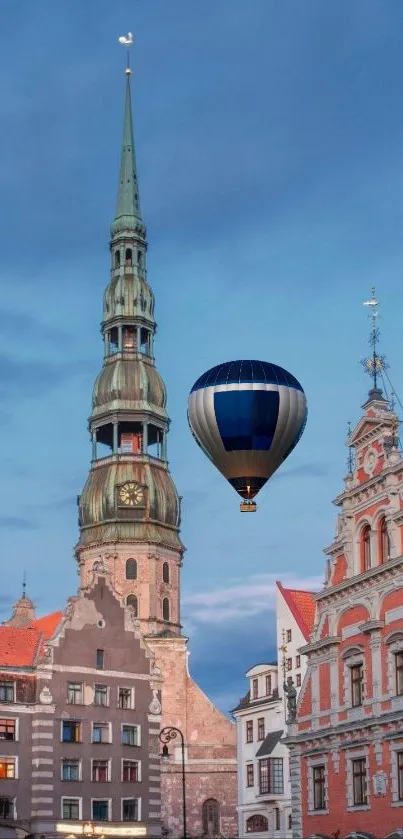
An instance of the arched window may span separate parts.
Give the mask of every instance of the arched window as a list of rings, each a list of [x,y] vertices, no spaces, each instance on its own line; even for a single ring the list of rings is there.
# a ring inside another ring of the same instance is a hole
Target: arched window
[[[132,250],[131,248],[127,248],[125,252],[125,261],[126,265],[132,265]]]
[[[131,558],[126,561],[126,579],[129,580],[136,580],[137,578],[137,561]]]
[[[165,561],[163,564],[163,582],[168,584],[170,581],[170,577],[169,564]]]
[[[163,620],[165,621],[169,621],[170,619],[170,605],[169,600],[168,598],[164,598],[162,604],[162,612]]]
[[[115,252],[115,268],[119,268],[120,266],[120,251],[118,250],[116,251]]]
[[[380,531],[380,564],[387,562],[390,557],[390,540],[387,525],[386,519],[384,517],[381,522]]]
[[[136,595],[132,594],[128,596],[126,601],[127,605],[132,607],[135,617],[138,617],[138,599]]]
[[[369,525],[367,525],[363,528],[361,537],[362,559],[362,571],[370,570],[371,566],[371,529]]]
[[[264,816],[260,814],[255,814],[247,819],[246,826],[246,831],[249,833],[253,833],[264,832],[268,831],[268,819]]]
[[[217,800],[213,799],[207,799],[202,806],[202,817],[203,831],[204,835],[211,837],[220,835],[220,806]]]

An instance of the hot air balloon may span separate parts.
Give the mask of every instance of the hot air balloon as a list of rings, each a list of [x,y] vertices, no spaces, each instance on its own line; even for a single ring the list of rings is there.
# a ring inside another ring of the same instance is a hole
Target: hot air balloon
[[[244,500],[240,506],[241,512],[251,512],[256,510],[255,496],[296,446],[304,430],[307,418],[307,402],[302,386],[294,376],[281,367],[267,362],[252,360],[239,360],[221,364],[209,370],[197,379],[190,392],[188,403],[188,420],[191,431],[198,445]]]

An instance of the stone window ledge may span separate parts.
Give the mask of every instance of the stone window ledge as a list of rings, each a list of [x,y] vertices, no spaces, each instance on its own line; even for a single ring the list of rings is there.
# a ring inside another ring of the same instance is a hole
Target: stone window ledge
[[[323,809],[317,810],[313,809],[309,809],[308,811],[308,815],[311,816],[316,816],[329,815],[329,810],[327,809]]]
[[[368,811],[371,809],[370,805],[366,804],[367,805],[351,805],[347,807],[347,811],[350,812]]]
[[[394,807],[403,807],[403,800],[400,800],[396,801],[392,801],[391,806]]]

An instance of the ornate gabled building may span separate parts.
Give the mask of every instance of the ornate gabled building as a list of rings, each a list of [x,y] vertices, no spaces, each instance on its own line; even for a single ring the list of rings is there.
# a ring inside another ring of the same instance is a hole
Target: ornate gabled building
[[[349,468],[342,493],[335,500],[339,512],[335,538],[326,551],[328,563],[325,587],[317,596],[315,625],[309,641],[299,651],[308,658],[307,671],[299,697],[296,718],[290,713],[287,743],[290,749],[291,779],[293,794],[293,836],[355,836],[398,837],[403,829],[403,461],[397,436],[398,418],[378,386],[377,375],[383,368],[383,360],[375,352],[376,331],[374,326],[374,353],[368,364],[374,380],[361,418],[349,437]],[[377,313],[377,301],[372,297],[373,315]]]

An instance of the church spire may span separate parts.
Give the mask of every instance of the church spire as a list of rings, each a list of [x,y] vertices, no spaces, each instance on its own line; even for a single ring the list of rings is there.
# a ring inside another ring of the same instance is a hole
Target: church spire
[[[368,307],[369,311],[369,316],[371,324],[369,338],[369,344],[371,349],[371,353],[369,357],[362,360],[363,367],[372,379],[372,387],[369,393],[369,399],[384,400],[380,383],[382,380],[383,373],[386,369],[387,365],[385,356],[378,354],[377,349],[380,333],[378,325],[379,309],[379,302],[375,296],[375,288],[371,288],[371,298],[364,302],[364,306]]]

